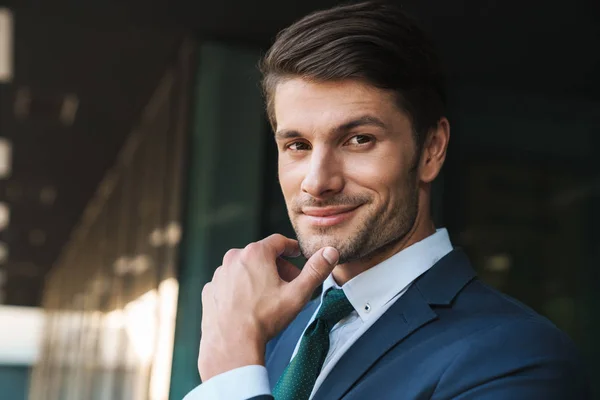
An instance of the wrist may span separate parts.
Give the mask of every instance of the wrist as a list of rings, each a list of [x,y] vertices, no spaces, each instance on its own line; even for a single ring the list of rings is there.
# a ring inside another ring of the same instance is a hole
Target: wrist
[[[265,346],[258,345],[254,344],[242,343],[233,346],[229,342],[227,348],[219,350],[210,346],[204,349],[201,347],[200,356],[198,360],[198,368],[202,381],[206,381],[217,375],[239,368],[252,365],[265,365]]]

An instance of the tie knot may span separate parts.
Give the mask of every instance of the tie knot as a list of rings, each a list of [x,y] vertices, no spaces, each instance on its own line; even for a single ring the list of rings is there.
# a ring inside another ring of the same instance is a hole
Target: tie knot
[[[326,292],[323,298],[322,304],[316,317],[316,318],[325,322],[329,327],[333,327],[339,321],[351,313],[354,309],[344,293],[342,289],[331,289]]]

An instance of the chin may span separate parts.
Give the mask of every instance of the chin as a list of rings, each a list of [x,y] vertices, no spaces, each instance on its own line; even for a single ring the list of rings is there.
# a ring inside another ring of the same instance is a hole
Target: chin
[[[316,234],[315,233],[311,234],[298,235],[299,244],[302,252],[305,257],[308,258],[322,248],[330,246],[337,248],[338,244],[335,237],[330,235]]]
[[[314,234],[306,234],[298,236],[300,248],[302,253],[304,257],[308,259],[322,248],[327,247],[333,247],[341,251],[345,247],[341,240],[342,235],[320,234],[312,233]]]
[[[360,229],[349,221],[331,226],[319,226],[308,224],[294,224],[294,229],[299,240],[300,246],[302,251],[305,256],[314,254],[322,248],[330,246],[339,250],[347,243],[349,238],[353,238]]]

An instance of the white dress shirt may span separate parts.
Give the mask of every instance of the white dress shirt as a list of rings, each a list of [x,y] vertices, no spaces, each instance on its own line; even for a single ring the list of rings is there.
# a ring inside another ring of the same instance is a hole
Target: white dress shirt
[[[453,249],[446,229],[439,229],[432,235],[421,241],[414,244],[355,277],[341,287],[354,309],[350,315],[336,324],[330,332],[330,347],[326,358],[312,391],[311,398],[340,358],[352,345],[362,335],[382,316],[409,287],[411,283]],[[235,369],[216,376],[203,383],[189,393],[183,400],[245,400],[255,396],[271,394],[267,371],[264,366],[252,365]],[[323,284],[323,294],[331,287],[340,288],[331,274]],[[319,310],[317,307],[307,326],[313,321]],[[291,357],[294,358],[300,343],[301,336]]]

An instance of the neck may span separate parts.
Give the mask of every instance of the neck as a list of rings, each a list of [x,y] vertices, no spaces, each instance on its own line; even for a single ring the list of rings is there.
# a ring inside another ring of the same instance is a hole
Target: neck
[[[435,233],[435,226],[429,214],[423,216],[419,213],[411,230],[398,240],[391,243],[378,250],[374,255],[358,260],[344,264],[337,265],[333,272],[333,276],[337,284],[341,286],[359,274],[373,267],[408,247],[430,236]]]

